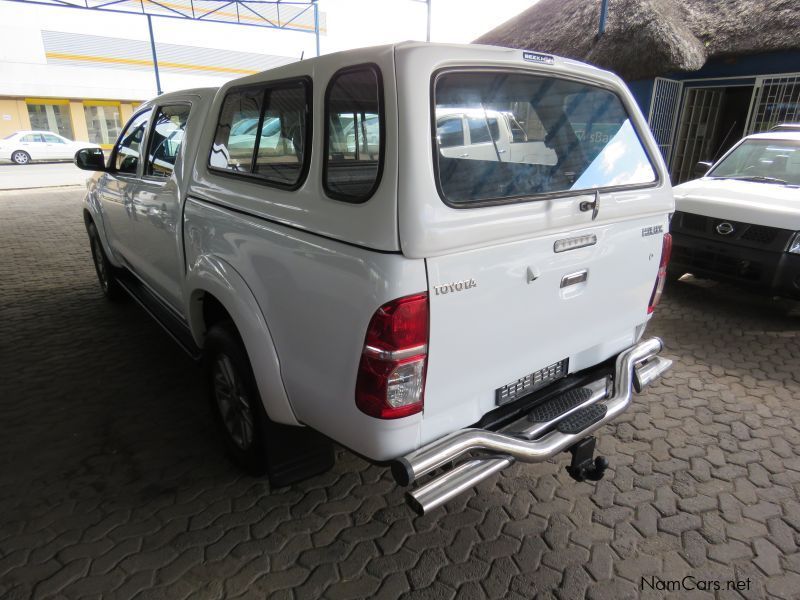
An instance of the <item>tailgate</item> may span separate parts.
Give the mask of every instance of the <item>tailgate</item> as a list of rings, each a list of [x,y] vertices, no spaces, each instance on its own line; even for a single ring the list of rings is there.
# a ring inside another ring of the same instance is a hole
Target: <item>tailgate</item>
[[[652,216],[587,227],[582,229],[427,259],[430,305],[430,339],[424,415],[423,441],[433,439],[450,430],[476,422],[482,415],[516,396],[513,391],[523,388],[526,394],[540,380],[550,380],[597,364],[633,344],[641,334],[658,269],[664,232],[668,227],[666,216]],[[569,244],[570,240],[591,245],[555,253],[554,244]]]

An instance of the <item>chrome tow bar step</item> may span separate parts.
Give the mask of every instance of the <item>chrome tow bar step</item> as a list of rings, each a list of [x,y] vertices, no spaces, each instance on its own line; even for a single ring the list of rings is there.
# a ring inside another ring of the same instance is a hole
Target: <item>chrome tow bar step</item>
[[[556,427],[557,431],[563,434],[579,434],[587,428],[605,417],[607,412],[607,406],[604,404],[593,404],[577,411],[561,420]]]
[[[458,430],[394,460],[391,471],[399,485],[409,485],[432,472],[474,452],[478,452],[443,473],[437,474],[408,493],[409,502],[419,513],[427,513],[457,495],[517,461],[529,463],[544,462],[567,449],[574,457],[569,467],[570,475],[580,481],[601,479],[609,463],[600,455],[592,460],[595,439],[589,437],[599,428],[624,412],[632,402],[635,378],[644,387],[669,368],[671,361],[657,356],[664,349],[660,338],[649,338],[623,351],[616,358],[612,388],[608,377],[586,384],[590,394],[581,391],[565,400],[556,402],[556,407],[573,406],[554,419],[547,421],[532,421],[525,415],[497,431],[475,427]],[[541,415],[545,416],[545,409],[541,409]],[[539,418],[534,408],[534,418]],[[635,367],[642,365],[635,374]]]
[[[527,416],[528,420],[532,422],[550,422],[555,420],[575,407],[585,402],[591,397],[593,393],[591,389],[585,387],[570,390],[549,400],[542,404],[535,407]]]

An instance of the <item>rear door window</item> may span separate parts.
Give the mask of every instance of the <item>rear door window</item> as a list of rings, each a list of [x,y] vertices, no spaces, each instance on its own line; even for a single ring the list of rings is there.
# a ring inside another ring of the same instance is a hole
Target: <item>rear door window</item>
[[[467,116],[469,142],[461,154],[446,151],[437,127],[434,157],[440,194],[446,202],[459,206],[515,201],[534,200],[538,196],[561,194],[604,188],[648,185],[657,181],[656,172],[622,101],[613,91],[575,81],[515,72],[472,72],[453,71],[440,74],[435,80],[434,95],[435,117],[458,111]],[[507,151],[486,152],[470,151],[471,146],[499,141],[500,126],[511,132],[514,143]]]
[[[456,117],[440,118],[437,123],[437,139],[440,148],[447,148],[457,146],[461,146],[465,144],[464,135],[463,120],[461,116],[454,116]]]
[[[323,173],[324,188],[330,197],[349,202],[364,202],[373,194],[379,183],[382,169],[384,138],[382,84],[379,69],[372,64],[341,70],[332,77],[326,92],[325,119],[325,151]]]
[[[311,133],[311,85],[307,79],[301,79],[267,84],[229,92],[223,102],[215,137],[209,159],[209,166],[214,169],[250,176],[278,187],[293,189],[301,185],[308,167],[310,151],[309,144]]]
[[[167,178],[172,174],[184,137],[190,106],[185,104],[170,106],[164,106],[159,108],[154,121],[149,147],[148,158],[145,170],[145,174],[150,176]]]
[[[470,135],[470,144],[476,144],[487,143],[499,140],[499,130],[498,123],[496,118],[488,118],[482,117],[478,118],[472,117],[468,119],[468,124]]]

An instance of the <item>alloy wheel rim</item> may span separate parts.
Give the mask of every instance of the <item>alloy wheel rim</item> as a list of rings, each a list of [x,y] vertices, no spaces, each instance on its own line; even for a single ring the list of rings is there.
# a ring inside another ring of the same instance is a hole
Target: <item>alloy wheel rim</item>
[[[26,164],[28,161],[28,157],[24,153],[18,152],[16,153],[15,154],[15,161],[19,164]]]
[[[241,381],[228,356],[224,354],[219,354],[215,361],[213,371],[214,394],[219,412],[228,434],[236,446],[242,450],[246,450],[253,444],[254,428],[254,420],[249,401]]]

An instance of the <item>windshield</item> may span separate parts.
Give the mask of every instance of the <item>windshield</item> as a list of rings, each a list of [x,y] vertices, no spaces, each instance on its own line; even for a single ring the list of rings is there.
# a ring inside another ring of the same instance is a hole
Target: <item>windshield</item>
[[[785,140],[749,139],[739,145],[713,169],[706,176],[717,178],[750,180],[785,185],[800,185],[800,141]]]
[[[656,179],[656,173],[622,102],[614,92],[582,83],[549,77],[507,72],[454,72],[442,74],[435,82],[436,140],[439,186],[445,201],[457,204],[518,199],[544,194],[653,183]]]

